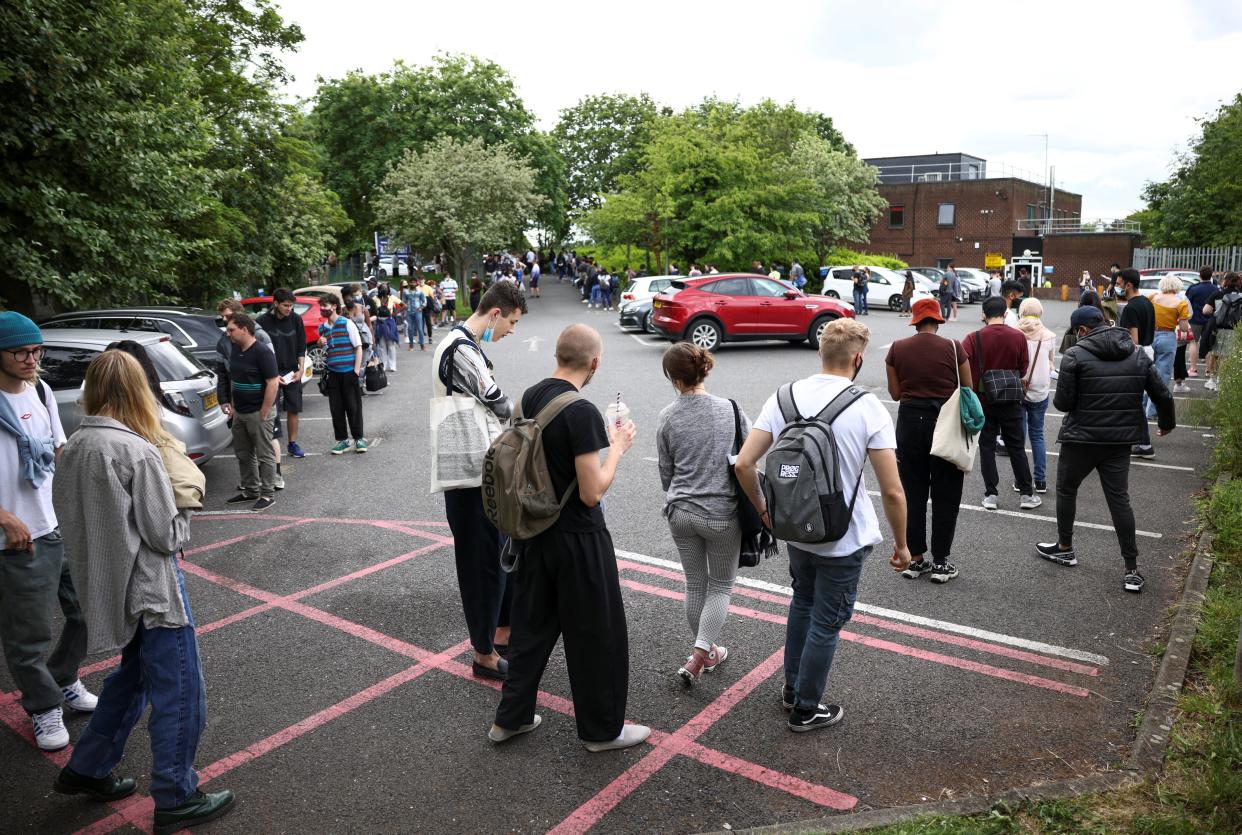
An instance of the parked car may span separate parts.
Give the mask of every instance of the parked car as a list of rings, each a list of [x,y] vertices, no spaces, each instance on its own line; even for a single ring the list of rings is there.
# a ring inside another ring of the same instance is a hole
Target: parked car
[[[317,373],[322,373],[325,366],[326,350],[318,344],[319,335],[318,328],[324,320],[319,312],[318,296],[299,296],[295,294],[293,312],[301,317],[307,341],[307,356]],[[250,315],[256,318],[269,310],[274,301],[269,297],[251,297],[240,302]]]
[[[808,296],[785,282],[748,274],[722,274],[718,275],[674,279],[668,288],[652,299],[652,326],[661,335],[674,340],[687,340],[707,350],[716,350],[724,341],[769,340],[805,341],[817,348],[820,334],[828,322],[843,317],[853,317],[853,310],[848,304],[822,296]]]
[[[316,299],[325,295],[336,295],[338,299],[343,297],[344,290],[356,283],[363,284],[363,281],[355,282],[338,282],[322,285],[314,285],[293,289],[294,297],[304,297]]]
[[[873,266],[869,267],[871,275],[868,285],[867,301],[869,306],[884,307],[894,311],[901,311],[902,292],[905,284],[904,272]],[[824,295],[834,298],[853,299],[853,266],[828,266],[823,289]],[[911,303],[930,295],[917,281]]]
[[[219,407],[216,389],[216,375],[166,334],[146,332],[119,333],[115,330],[62,328],[58,325],[41,327],[44,343],[41,378],[52,388],[66,436],[77,429],[83,417],[80,402],[81,389],[88,364],[111,343],[126,338],[144,346],[158,374],[162,393],[162,423],[167,430],[186,445],[189,458],[201,465],[231,445],[232,435],[225,415]]]
[[[1145,293],[1152,292],[1158,292],[1161,279],[1166,275],[1173,275],[1181,280],[1183,287],[1183,292],[1191,286],[1199,282],[1200,277],[1197,271],[1161,268],[1140,269],[1140,291]]]
[[[54,327],[60,329],[100,329],[127,333],[126,337],[113,336],[114,340],[120,338],[133,338],[135,333],[161,333],[167,335],[178,345],[186,349],[199,361],[212,368],[215,361],[215,347],[223,329],[224,321],[210,311],[195,307],[157,306],[139,306],[122,308],[68,312],[51,317],[40,322],[41,327]]]
[[[653,311],[653,296],[641,299],[622,303],[619,308],[619,324],[624,329],[637,329],[645,333],[653,333],[655,329],[652,323]]]
[[[671,282],[682,277],[669,275],[645,276],[635,278],[634,282],[621,293],[621,302],[634,301],[653,297],[670,286]]]
[[[970,292],[963,294],[963,302],[970,303],[977,302],[986,296],[990,276],[985,270],[965,267],[956,267],[956,271],[963,288]]]

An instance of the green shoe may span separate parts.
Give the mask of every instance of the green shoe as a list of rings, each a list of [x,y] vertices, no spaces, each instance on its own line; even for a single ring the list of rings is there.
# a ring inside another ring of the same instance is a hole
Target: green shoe
[[[366,438],[359,438],[355,443],[355,453],[366,453],[368,448],[368,444]]]
[[[221,816],[231,809],[234,803],[234,794],[230,789],[209,793],[197,791],[181,805],[170,809],[155,809],[154,814],[154,833],[160,835],[211,821]]]
[[[348,440],[341,440],[329,451],[334,455],[339,455],[345,453],[350,449],[351,445]]]

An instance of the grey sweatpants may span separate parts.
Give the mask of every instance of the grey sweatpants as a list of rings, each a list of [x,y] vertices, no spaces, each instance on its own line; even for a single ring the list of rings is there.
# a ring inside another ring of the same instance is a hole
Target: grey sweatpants
[[[259,411],[245,413],[234,413],[232,427],[235,453],[238,461],[242,492],[250,498],[273,498],[275,493],[276,463],[272,445],[273,421],[262,419]]]
[[[736,519],[709,518],[675,506],[669,510],[668,521],[671,533],[680,555],[686,578],[685,610],[690,629],[696,636],[695,647],[709,651],[721,634],[728,612],[733,584],[737,574],[741,535]]]

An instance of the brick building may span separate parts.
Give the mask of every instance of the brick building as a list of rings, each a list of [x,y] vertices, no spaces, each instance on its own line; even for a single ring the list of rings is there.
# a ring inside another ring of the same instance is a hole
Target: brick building
[[[1042,255],[1045,266],[1054,270],[1044,277],[1055,285],[1075,285],[1083,268],[1097,276],[1113,262],[1129,265],[1139,236],[1136,224],[1124,222],[1082,222],[1082,196],[1059,188],[1053,190],[1018,173],[989,170],[985,160],[962,153],[866,159],[880,171],[879,193],[889,204],[871,229],[868,252],[895,255],[913,266],[943,266],[952,260],[959,266],[984,268],[987,253],[1000,254],[1007,259],[1028,250]]]

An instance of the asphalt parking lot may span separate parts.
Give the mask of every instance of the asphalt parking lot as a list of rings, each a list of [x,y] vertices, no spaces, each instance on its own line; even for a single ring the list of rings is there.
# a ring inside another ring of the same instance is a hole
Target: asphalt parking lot
[[[640,431],[604,504],[622,570],[631,645],[628,718],[656,729],[648,745],[617,753],[590,755],[577,743],[564,660],[557,652],[543,682],[541,729],[498,748],[484,737],[498,699],[495,686],[472,677],[442,500],[428,492],[427,406],[431,352],[400,352],[389,390],[363,401],[371,452],[333,457],[326,399],[308,392],[301,442],[309,457],[283,465],[287,486],[266,514],[236,513],[223,505],[238,477],[232,458],[208,464],[208,512],[197,518],[185,568],[209,692],[209,721],[197,764],[208,787],[234,788],[239,806],[208,831],[685,832],[733,829],[948,797],[977,795],[1110,769],[1126,759],[1154,672],[1165,611],[1180,591],[1194,493],[1201,488],[1210,430],[1185,425],[1157,443],[1157,459],[1134,463],[1131,482],[1146,590],[1140,597],[1121,591],[1122,561],[1098,484],[1089,482],[1079,500],[1078,568],[1066,569],[1035,558],[1032,544],[1055,535],[1052,493],[1040,509],[1021,512],[1002,472],[1001,510],[984,512],[979,470],[968,476],[954,554],[961,576],[944,586],[902,579],[888,567],[882,544],[864,570],[857,608],[829,680],[829,697],[847,710],[842,724],[815,734],[789,734],[778,701],[788,575],[784,555],[741,573],[723,640],[732,650],[728,664],[687,691],[674,674],[692,644],[682,613],[679,564],[663,518],[652,427],[674,392],[658,371],[663,342],[617,329],[615,313],[586,311],[569,287],[552,280],[512,337],[489,349],[500,385],[516,394],[552,371],[555,335],[572,320],[594,324],[605,337],[604,363],[586,394],[602,408],[621,392]],[[150,831],[146,731],[136,730],[121,769],[139,777],[140,794],[110,807],[53,795],[50,783],[68,753],[38,753],[6,672],[0,672],[0,775],[6,788],[7,831],[78,832]],[[723,346],[707,388],[735,399],[753,418],[779,383],[815,372],[817,356],[808,348],[766,343]],[[902,318],[881,310],[863,319],[875,334],[859,379],[886,401],[883,361],[887,344],[911,332]],[[96,691],[115,659],[91,658],[82,678]],[[978,304],[941,332],[960,338],[978,325]],[[1072,305],[1049,304],[1045,323],[1062,333]],[[1193,381],[1189,400],[1204,396],[1201,382]],[[1057,456],[1049,456],[1049,482],[1054,485]],[[69,717],[75,738],[86,719]],[[1049,414],[1050,441],[1061,421]]]

